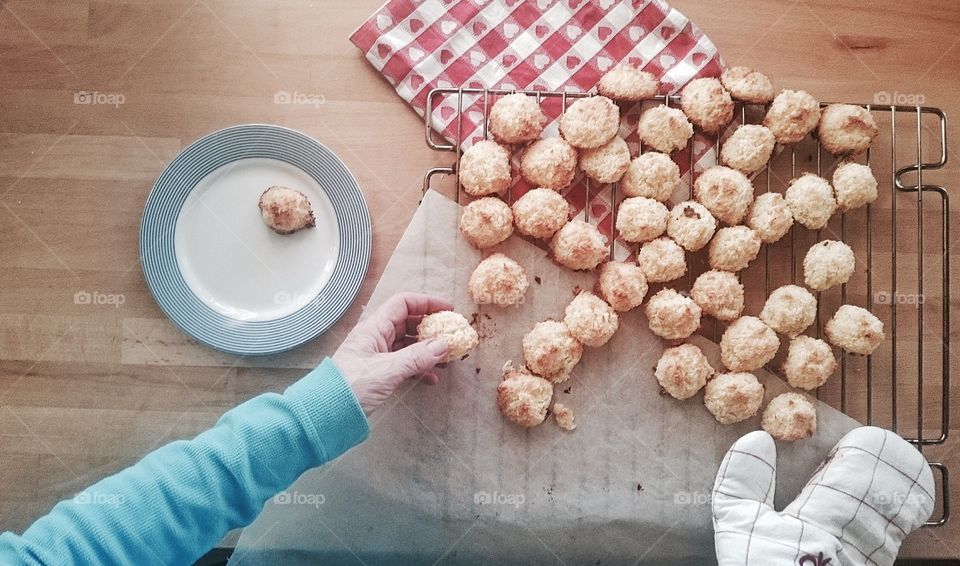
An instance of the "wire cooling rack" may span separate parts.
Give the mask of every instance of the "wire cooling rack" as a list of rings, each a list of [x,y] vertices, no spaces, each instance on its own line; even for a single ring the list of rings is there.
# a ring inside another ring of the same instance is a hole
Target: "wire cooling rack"
[[[949,303],[949,196],[946,187],[930,182],[929,172],[945,167],[947,161],[946,116],[940,109],[922,106],[863,104],[876,118],[881,133],[868,150],[856,159],[870,166],[878,180],[880,197],[871,205],[834,216],[826,227],[815,232],[796,226],[779,242],[764,246],[759,257],[740,274],[747,292],[745,312],[757,313],[772,289],[791,283],[802,285],[802,261],[808,247],[824,239],[840,239],[852,246],[858,261],[855,277],[842,286],[818,294],[818,315],[811,332],[820,337],[824,323],[841,304],[850,303],[867,308],[883,321],[888,338],[871,356],[863,357],[836,350],[841,373],[815,392],[817,397],[858,420],[897,431],[923,453],[925,447],[945,443],[949,429],[950,338]],[[431,168],[425,175],[423,190],[431,189],[439,176],[456,175],[462,148],[470,133],[464,129],[466,107],[482,112],[482,138],[488,138],[485,118],[496,98],[520,91],[536,97],[539,103],[559,102],[559,112],[565,111],[568,101],[593,95],[584,93],[461,88],[436,88],[428,94],[425,118],[425,141],[432,150],[456,154],[451,166]],[[790,180],[807,171],[829,178],[839,159],[824,151],[813,136],[792,147],[778,147],[768,166],[753,176],[755,192],[784,191]],[[584,178],[577,179],[586,188],[580,213],[589,221],[595,198],[610,204],[608,231],[612,230],[618,200],[618,184],[593,186]],[[928,461],[938,482],[939,518],[927,522],[926,526],[943,526],[950,517],[949,470],[942,462]],[[704,163],[695,161],[694,136],[677,158],[683,171],[684,190],[689,192]],[[689,274],[668,286],[688,290],[698,274],[709,269],[703,252],[688,255]],[[734,123],[760,123],[765,112],[764,106],[738,103]],[[637,248],[610,238],[610,256],[631,256]],[[637,113],[654,104],[679,105],[679,97],[662,95],[633,108]],[[723,333],[723,322],[706,322],[700,332],[715,340]],[[456,110],[441,124],[433,111],[442,104]],[[467,197],[457,179],[452,195],[458,203]],[[712,141],[715,155],[719,155],[721,136]],[[634,157],[642,150],[638,143],[629,144]],[[769,366],[776,374],[782,357],[778,357]],[[446,132],[448,140],[438,139],[436,131]],[[504,197],[512,203],[513,186]],[[651,285],[651,295],[661,286]]]

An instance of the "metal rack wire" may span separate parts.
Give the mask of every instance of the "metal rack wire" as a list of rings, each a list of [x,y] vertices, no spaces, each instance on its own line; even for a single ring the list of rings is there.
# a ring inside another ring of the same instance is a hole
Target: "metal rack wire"
[[[820,337],[824,323],[840,305],[849,302],[866,307],[883,320],[889,337],[877,352],[865,358],[838,351],[841,375],[816,391],[817,397],[859,420],[897,431],[922,452],[925,446],[944,444],[949,432],[950,345],[949,233],[949,196],[946,187],[924,180],[925,173],[945,167],[947,160],[946,115],[933,107],[863,104],[879,122],[880,136],[859,160],[871,167],[879,182],[880,199],[865,208],[835,215],[826,228],[813,232],[795,227],[778,243],[767,246],[741,277],[764,287],[764,296],[752,299],[761,303],[775,286],[798,282],[797,266],[807,246],[825,239],[840,239],[858,251],[857,276],[838,290],[817,293],[818,311],[814,332]],[[486,116],[495,98],[521,91],[541,101],[558,98],[563,112],[569,100],[593,95],[585,93],[459,88],[436,88],[428,94],[425,117],[425,141],[432,150],[455,153],[453,165],[429,169],[424,178],[423,189],[428,191],[437,176],[456,174],[464,140],[463,121],[465,96],[482,108],[482,136],[487,139]],[[799,144],[779,149],[766,167],[753,177],[756,192],[782,191],[791,178],[808,171],[826,177],[839,160],[823,151],[816,139],[810,138]],[[928,526],[942,526],[950,517],[949,470],[942,462],[929,462],[938,480],[940,518],[926,522]],[[456,110],[447,126],[456,128],[452,142],[437,139],[435,132],[444,130],[433,122],[438,100],[453,97]],[[758,122],[765,110],[762,105],[737,105],[738,123]],[[690,160],[684,179],[690,189],[697,175],[692,138],[687,148]],[[589,222],[591,200],[602,187],[592,187],[585,180],[586,196],[583,214]],[[679,96],[660,96],[643,104],[679,105]],[[690,286],[695,278],[696,258],[692,258],[686,282],[672,287]],[[618,185],[610,186],[611,215],[616,215]],[[721,322],[711,325],[714,340],[723,332]],[[457,178],[454,198],[461,203],[461,186]],[[938,397],[939,412],[924,404]],[[939,270],[939,276],[931,282],[930,270]],[[748,285],[747,312],[751,312],[751,299]],[[721,140],[718,136],[714,148],[718,156]],[[902,232],[915,230],[913,237],[904,237]],[[788,256],[790,267],[788,277],[784,265]],[[933,148],[933,158],[923,161]],[[609,252],[614,254],[614,237]],[[927,217],[936,214],[936,223]]]

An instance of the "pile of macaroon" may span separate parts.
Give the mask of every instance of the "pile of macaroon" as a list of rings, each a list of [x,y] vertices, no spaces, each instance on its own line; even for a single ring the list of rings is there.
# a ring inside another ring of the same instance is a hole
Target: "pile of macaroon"
[[[663,391],[677,399],[688,399],[704,388],[704,405],[721,424],[737,423],[755,415],[763,404],[764,388],[753,373],[774,359],[783,338],[790,340],[782,371],[791,386],[808,391],[823,385],[838,368],[831,344],[853,354],[870,355],[884,339],[883,323],[865,308],[843,304],[825,325],[826,341],[803,334],[817,317],[817,299],[813,293],[846,283],[855,271],[855,254],[845,242],[825,239],[809,249],[803,262],[804,286],[787,285],[772,291],[758,316],[744,315],[744,288],[736,274],[757,257],[762,245],[775,243],[797,224],[814,231],[825,227],[833,214],[864,206],[877,198],[877,181],[869,166],[855,161],[879,133],[874,117],[863,107],[845,104],[822,105],[808,93],[791,89],[776,93],[768,76],[744,67],[729,68],[718,78],[695,78],[682,89],[679,109],[661,103],[644,110],[638,121],[641,154],[633,158],[620,132],[620,104],[653,99],[661,86],[656,76],[624,63],[606,73],[598,83],[598,94],[572,101],[559,120],[560,137],[540,138],[547,120],[535,96],[517,93],[500,97],[490,109],[486,126],[493,139],[480,141],[465,149],[459,162],[459,180],[466,192],[477,198],[464,207],[459,229],[474,247],[485,250],[507,239],[515,231],[530,238],[549,240],[553,260],[568,269],[596,271],[596,289],[579,293],[566,307],[563,318],[540,322],[522,338],[524,366],[506,363],[497,392],[498,409],[511,421],[526,428],[542,423],[550,411],[554,386],[567,380],[586,347],[602,347],[619,328],[619,313],[643,306],[652,332],[670,344],[656,365],[655,375]],[[615,227],[621,239],[638,245],[635,262],[608,261],[608,241],[594,225],[571,217],[571,207],[560,192],[571,184],[578,169],[597,184],[616,183],[624,197],[617,208]],[[796,144],[814,132],[824,150],[843,157],[830,180],[808,173],[792,180],[784,193],[768,192],[756,196],[749,176],[765,168],[776,147]],[[666,206],[681,182],[680,170],[670,155],[686,147],[696,128],[718,136],[733,119],[736,101],[765,106],[763,123],[739,125],[722,143],[717,164],[695,177],[692,200]],[[501,253],[493,253],[481,261],[468,281],[475,304],[518,305],[530,286],[522,265]],[[786,393],[772,398],[762,413],[761,426],[778,440],[797,440],[812,436],[816,429],[816,409],[802,394]],[[458,359],[477,345],[479,337],[462,315],[449,311],[425,317],[418,330],[420,339],[440,336],[452,344],[449,359]],[[729,323],[720,342],[722,371],[712,366],[699,347],[683,342],[698,330],[704,315]],[[706,248],[710,269],[696,279],[689,294],[665,287],[645,301],[649,284],[674,282],[688,272],[686,254]],[[519,173],[535,187],[510,205],[498,196],[512,185],[511,153],[520,152]],[[560,427],[574,429],[573,411],[556,401],[551,408]]]

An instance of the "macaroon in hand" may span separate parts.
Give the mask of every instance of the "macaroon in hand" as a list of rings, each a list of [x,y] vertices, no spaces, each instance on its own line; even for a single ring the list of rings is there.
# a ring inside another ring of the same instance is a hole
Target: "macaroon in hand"
[[[258,203],[262,218],[266,225],[279,234],[291,234],[305,228],[311,228],[315,226],[315,218],[309,200],[302,192],[281,186],[272,186],[262,193]]]
[[[443,362],[448,362],[461,359],[471,352],[479,344],[479,335],[464,316],[454,311],[441,311],[425,315],[418,325],[417,330],[418,341],[423,341],[435,338],[442,340],[448,345],[448,352]]]

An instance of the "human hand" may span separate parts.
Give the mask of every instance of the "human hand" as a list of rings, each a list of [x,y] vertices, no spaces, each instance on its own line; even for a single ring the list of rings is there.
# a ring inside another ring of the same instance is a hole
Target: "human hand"
[[[433,385],[440,380],[431,369],[445,358],[448,348],[445,341],[438,339],[416,342],[416,328],[423,316],[439,311],[452,309],[453,305],[444,299],[416,293],[399,293],[387,300],[384,304],[354,327],[332,357],[367,415],[387,399],[403,381],[409,378],[420,375],[423,382]]]
[[[716,550],[719,565],[746,566],[776,564],[796,564],[800,566],[873,565],[892,565],[904,537],[921,526],[930,516],[934,507],[934,485],[932,472],[924,457],[911,445],[893,432],[875,427],[860,427],[846,434],[831,451],[796,499],[779,512],[773,508],[777,460],[776,447],[771,436],[763,431],[755,431],[742,437],[731,447],[720,466],[712,496]]]

